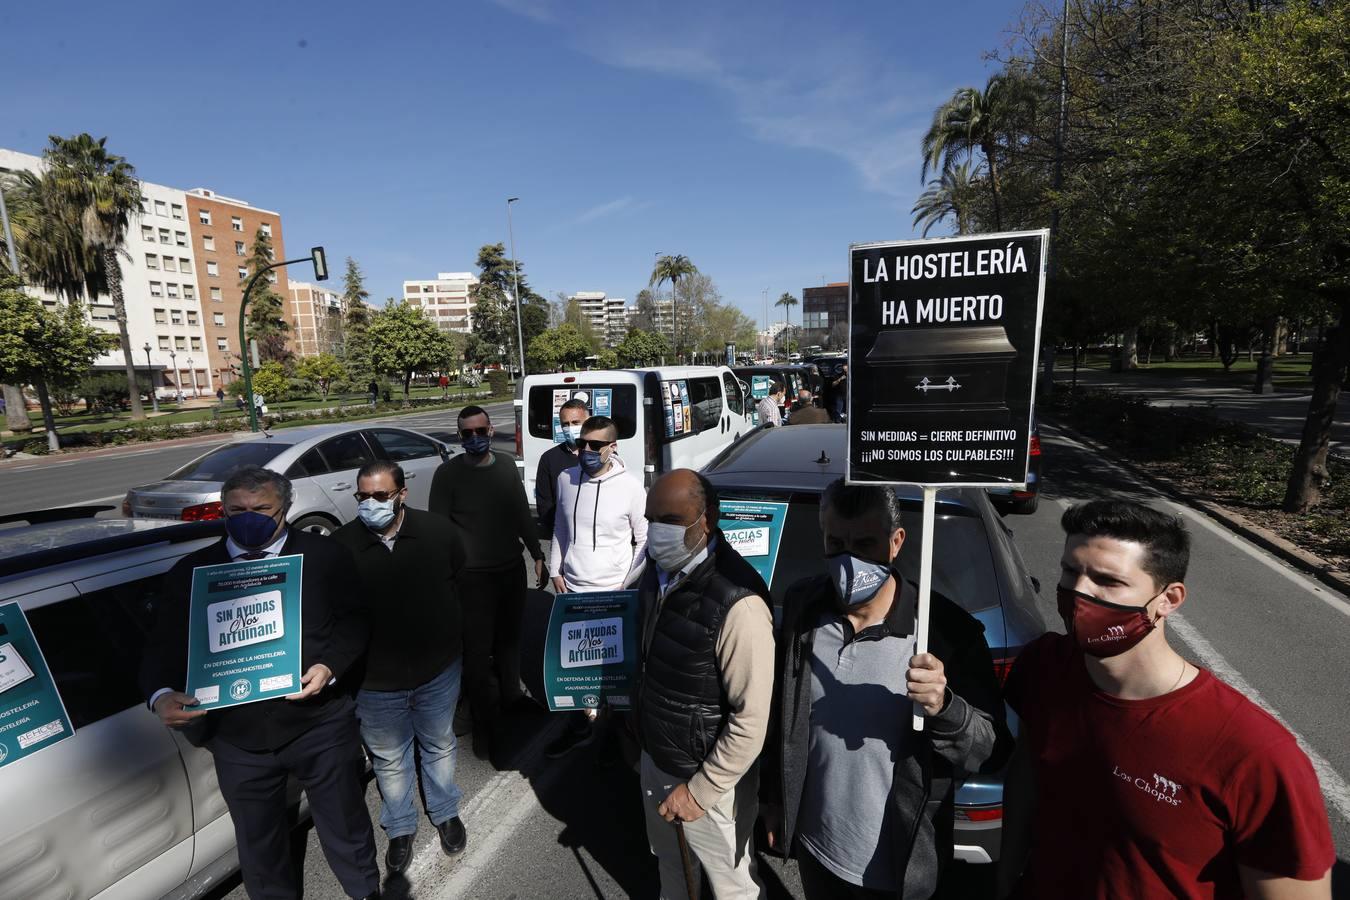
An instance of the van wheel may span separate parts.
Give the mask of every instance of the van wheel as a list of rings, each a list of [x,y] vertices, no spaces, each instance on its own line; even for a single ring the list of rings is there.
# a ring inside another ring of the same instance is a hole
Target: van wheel
[[[329,519],[320,515],[308,515],[293,523],[291,527],[301,531],[328,536],[336,530],[335,524]]]

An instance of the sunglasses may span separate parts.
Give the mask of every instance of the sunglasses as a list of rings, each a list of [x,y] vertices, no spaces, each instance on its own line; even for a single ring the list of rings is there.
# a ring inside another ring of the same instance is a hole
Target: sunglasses
[[[460,429],[460,435],[462,439],[467,439],[473,436],[488,436],[490,428],[488,425],[483,427]]]
[[[402,489],[392,491],[356,492],[353,496],[359,503],[368,499],[372,499],[382,503],[395,498],[400,494]]]
[[[602,450],[606,447],[618,443],[615,441],[581,439],[578,444],[589,449],[598,452]]]

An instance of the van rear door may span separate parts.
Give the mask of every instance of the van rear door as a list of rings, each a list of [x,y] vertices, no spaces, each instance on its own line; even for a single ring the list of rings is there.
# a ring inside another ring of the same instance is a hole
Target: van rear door
[[[521,429],[524,461],[523,475],[527,496],[533,504],[535,496],[535,481],[540,457],[562,439],[558,411],[562,404],[574,398],[584,400],[593,415],[605,415],[613,419],[618,429],[619,454],[627,466],[636,466],[643,453],[643,441],[639,436],[643,414],[636,380],[622,381],[611,376],[618,375],[622,378],[626,373],[595,373],[609,380],[588,382],[581,376],[562,375],[534,377],[527,383],[523,404]]]

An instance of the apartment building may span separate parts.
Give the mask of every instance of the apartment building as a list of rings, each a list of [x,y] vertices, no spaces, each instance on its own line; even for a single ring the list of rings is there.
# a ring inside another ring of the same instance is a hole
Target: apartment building
[[[628,323],[632,313],[625,298],[610,298],[604,291],[579,291],[567,297],[568,302],[576,302],[583,318],[590,324],[595,334],[602,338],[608,347],[612,347],[622,341],[627,332]]]
[[[441,272],[435,279],[403,281],[403,300],[410,305],[419,308],[443,330],[470,333],[472,329],[472,317],[474,305],[471,289],[478,284],[478,278],[472,272]]]
[[[292,329],[293,352],[302,357],[327,353],[338,355],[342,353],[343,331],[343,295],[339,292],[313,283],[289,280],[289,300],[286,306],[286,317]]]
[[[197,289],[206,331],[206,348],[212,374],[223,386],[241,375],[238,368],[240,356],[246,349],[239,346],[239,312],[248,275],[248,261],[255,236],[259,230],[269,236],[275,259],[285,259],[284,243],[280,215],[274,211],[254,207],[246,201],[224,196],[205,188],[195,188],[186,192],[187,215],[193,249],[200,264],[196,270]],[[283,307],[290,294],[285,269],[276,269],[265,276],[272,290],[283,298]]]

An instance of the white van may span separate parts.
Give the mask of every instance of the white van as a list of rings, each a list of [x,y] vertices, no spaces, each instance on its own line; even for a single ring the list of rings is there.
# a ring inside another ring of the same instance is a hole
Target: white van
[[[562,439],[557,410],[572,398],[584,399],[593,414],[611,417],[618,427],[618,453],[631,471],[642,470],[644,483],[648,487],[658,474],[676,468],[698,469],[753,428],[753,406],[736,375],[726,366],[672,366],[622,370],[600,370],[527,376],[519,385],[516,401],[516,448],[528,497],[534,498],[534,482],[540,456]]]

